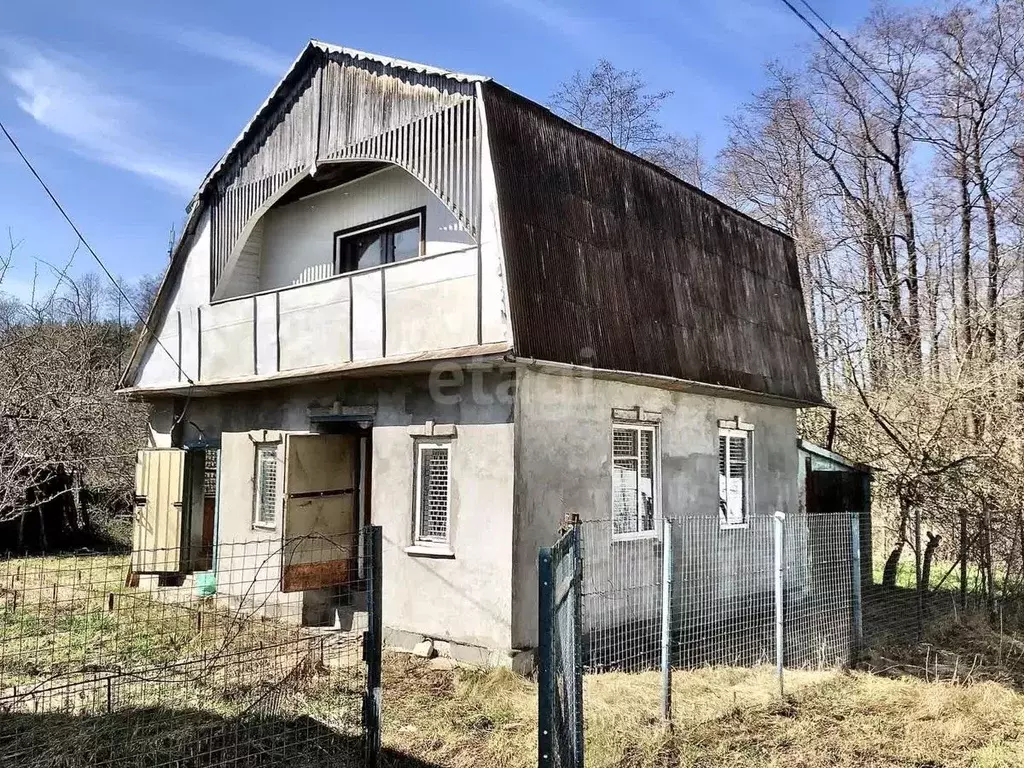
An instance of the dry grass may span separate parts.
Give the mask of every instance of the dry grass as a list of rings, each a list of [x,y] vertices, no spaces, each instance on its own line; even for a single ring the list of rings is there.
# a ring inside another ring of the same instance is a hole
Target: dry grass
[[[691,766],[733,768],[772,766],[791,768],[914,766],[997,768],[1024,765],[1024,696],[993,681],[963,686],[908,678],[892,679],[861,672],[788,672],[786,700],[779,700],[772,670],[722,668],[675,673],[673,686],[675,727],[671,734],[660,724],[658,675],[608,674],[586,678],[587,756],[588,766]],[[418,760],[439,766],[509,768],[536,765],[536,686],[506,670],[436,672],[407,657],[390,657],[385,674],[385,745]]]

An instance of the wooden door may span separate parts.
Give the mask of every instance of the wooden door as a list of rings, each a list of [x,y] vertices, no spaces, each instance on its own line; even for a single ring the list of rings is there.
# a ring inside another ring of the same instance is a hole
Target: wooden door
[[[353,578],[357,563],[358,545],[357,492],[358,438],[353,435],[288,435],[285,440],[284,489],[284,561],[282,569],[282,592],[291,592],[343,585]]]
[[[184,482],[185,451],[177,449],[146,449],[138,452],[136,468],[135,499],[131,567],[135,573],[178,573],[181,569],[181,547]]]

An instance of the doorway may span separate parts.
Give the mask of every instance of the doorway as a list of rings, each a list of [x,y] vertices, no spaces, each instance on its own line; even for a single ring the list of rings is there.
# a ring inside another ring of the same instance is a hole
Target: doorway
[[[364,416],[356,418],[349,416],[323,416],[311,419],[312,428],[319,434],[349,435],[354,439],[355,469],[355,530],[360,531],[367,526],[372,524],[371,500],[372,480],[372,432],[373,422]],[[358,538],[358,578],[365,579],[365,556],[363,539],[361,534]]]
[[[217,446],[204,444],[196,447],[186,446],[184,524],[183,543],[187,554],[184,565],[185,573],[208,571],[214,569],[215,561],[219,482],[220,450]]]

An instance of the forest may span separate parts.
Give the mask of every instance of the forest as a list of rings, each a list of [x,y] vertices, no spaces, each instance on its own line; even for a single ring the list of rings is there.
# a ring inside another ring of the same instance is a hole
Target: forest
[[[801,426],[805,436],[873,468],[875,548],[889,584],[906,561],[926,585],[948,580],[981,593],[990,602],[1024,588],[1024,368],[1024,121],[1024,2],[1008,0],[913,8],[878,4],[854,31],[835,30],[808,5],[802,15],[824,33],[794,61],[766,63],[764,88],[727,119],[728,137],[720,152],[708,158],[699,136],[676,136],[661,127],[658,111],[671,92],[652,92],[640,73],[620,70],[607,61],[567,79],[551,96],[548,105],[563,116],[656,163],[794,239],[824,395],[835,408],[804,412]],[[941,560],[942,572],[928,573]]]
[[[47,550],[91,544],[122,544],[127,540],[133,491],[135,454],[144,437],[146,408],[115,393],[119,376],[130,355],[141,322],[134,308],[148,309],[156,292],[157,279],[146,276],[133,282],[118,279],[116,285],[97,273],[71,274],[77,251],[61,264],[38,261],[30,295],[18,298],[4,293],[0,305],[0,550]],[[6,247],[0,254],[0,287],[14,261],[26,255],[26,245],[8,232]]]

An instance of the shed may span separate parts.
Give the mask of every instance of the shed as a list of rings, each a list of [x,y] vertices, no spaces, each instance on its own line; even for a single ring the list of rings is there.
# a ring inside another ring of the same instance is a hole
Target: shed
[[[871,490],[872,470],[870,466],[853,461],[828,449],[802,439],[798,440],[800,484],[803,489],[803,504],[807,514],[857,513],[859,524],[861,575],[862,584],[869,585],[873,579],[871,509]]]

